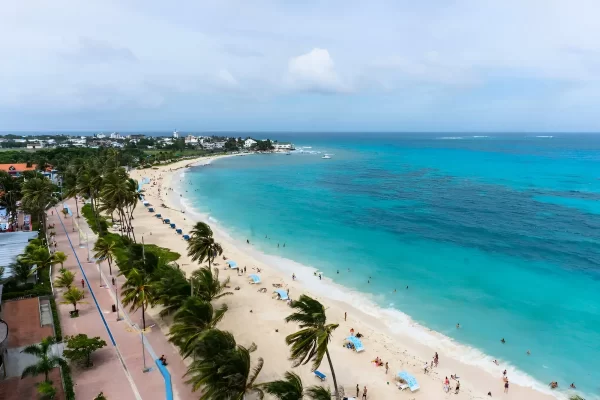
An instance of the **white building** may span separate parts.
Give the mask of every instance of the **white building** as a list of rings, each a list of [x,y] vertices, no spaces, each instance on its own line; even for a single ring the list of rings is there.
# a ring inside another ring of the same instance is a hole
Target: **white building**
[[[184,138],[185,144],[198,144],[198,138],[192,135],[189,135]]]
[[[277,142],[279,143],[273,143],[273,146],[276,151],[281,150],[289,151],[290,150],[294,150],[294,145],[291,143],[281,142]]]
[[[95,138],[101,139],[106,138],[106,135],[103,133],[99,133],[95,135],[97,137]]]
[[[27,149],[40,149],[45,147],[43,142],[31,142],[27,144]]]
[[[177,130],[176,129],[173,133],[173,138],[177,138],[175,139],[179,138],[179,134]]]
[[[122,138],[120,134],[118,132],[114,132],[110,134],[110,139],[120,139]]]
[[[244,148],[249,148],[253,146],[253,145],[257,143],[258,142],[250,138],[249,138],[244,141]]]
[[[219,148],[219,149],[224,147],[226,142],[224,141],[220,142],[215,142],[214,145],[215,148]]]

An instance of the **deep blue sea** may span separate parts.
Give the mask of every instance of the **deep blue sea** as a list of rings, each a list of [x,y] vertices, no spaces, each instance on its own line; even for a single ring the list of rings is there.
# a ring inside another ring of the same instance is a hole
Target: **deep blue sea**
[[[341,285],[378,295],[377,302],[383,307],[397,308],[419,323],[511,365],[543,383],[555,380],[566,388],[572,381],[589,396],[600,394],[600,135],[555,134],[551,137],[522,134],[478,136],[455,134],[307,134],[269,135],[293,142],[299,150],[290,155],[259,155],[218,160],[210,166],[192,168],[185,177],[195,188],[188,193],[196,208],[211,215],[237,239],[248,239],[265,253],[279,255],[318,268]],[[321,159],[324,153],[332,154],[331,159]]]

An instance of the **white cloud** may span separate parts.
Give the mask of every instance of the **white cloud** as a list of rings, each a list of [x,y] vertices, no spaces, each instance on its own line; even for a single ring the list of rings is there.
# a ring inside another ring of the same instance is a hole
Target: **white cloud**
[[[288,74],[287,79],[293,88],[302,90],[326,93],[346,92],[350,89],[343,84],[335,69],[334,62],[327,49],[315,48],[308,53],[290,59],[288,66]]]
[[[234,77],[229,71],[225,69],[221,69],[218,73],[217,75],[221,82],[231,87],[238,86],[238,82]]]

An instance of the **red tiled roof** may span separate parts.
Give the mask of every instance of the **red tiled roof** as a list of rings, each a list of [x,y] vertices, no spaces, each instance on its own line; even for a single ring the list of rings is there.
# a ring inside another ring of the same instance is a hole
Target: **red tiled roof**
[[[31,167],[27,167],[27,163],[15,163],[13,164],[0,164],[0,170],[2,170],[8,172],[14,171],[15,172],[31,171],[36,169],[37,165],[35,164],[31,164]]]

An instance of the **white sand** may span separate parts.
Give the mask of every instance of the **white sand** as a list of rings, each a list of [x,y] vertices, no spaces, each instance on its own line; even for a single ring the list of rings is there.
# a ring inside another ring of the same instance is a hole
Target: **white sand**
[[[409,321],[402,329],[387,322],[385,311],[363,301],[365,296],[335,284],[324,277],[322,282],[313,276],[312,270],[288,260],[282,268],[280,258],[264,255],[245,243],[236,242],[211,220],[205,220],[213,229],[216,241],[221,244],[228,259],[235,260],[241,268],[247,266],[247,274],[238,277],[235,270],[225,270],[226,264],[220,257],[217,261],[221,278],[231,277],[231,288],[239,286],[241,290],[221,300],[230,307],[219,328],[233,332],[238,343],[247,346],[254,342],[259,347],[253,357],[263,357],[265,362],[259,381],[267,381],[283,377],[284,371],[292,369],[288,348],[284,340],[285,336],[297,330],[296,324],[285,324],[284,319],[291,311],[285,302],[272,299],[273,283],[282,283],[294,299],[303,293],[319,299],[327,308],[328,322],[340,323],[329,347],[338,382],[347,395],[356,395],[356,385],[368,387],[368,399],[440,399],[444,398],[469,399],[487,399],[488,390],[492,392],[493,398],[538,400],[555,398],[548,390],[538,387],[539,391],[512,382],[530,382],[526,375],[511,376],[513,370],[509,368],[508,376],[511,381],[509,393],[505,395],[502,373],[506,365],[495,366],[489,360],[478,366],[459,361],[468,361],[474,355],[457,353],[463,347],[437,333]],[[151,184],[144,187],[146,198],[163,217],[169,218],[186,234],[197,220],[203,220],[207,217],[188,210],[183,214],[180,193],[163,189],[173,186],[171,180],[194,161],[187,160],[159,168],[131,171],[131,176],[139,181],[143,177],[151,178]],[[136,209],[134,222],[137,238],[144,236],[145,242],[169,248],[182,254],[179,265],[188,274],[199,267],[187,257],[186,243],[181,236],[141,205]],[[412,394],[407,390],[400,392],[394,384],[396,372],[406,370],[415,376],[422,388]],[[351,328],[365,335],[362,341],[366,350],[358,354],[341,346]],[[305,386],[321,383],[311,372],[309,364],[294,369],[302,378]],[[444,393],[443,379],[455,373],[460,376],[461,391],[458,395],[453,394],[456,381],[450,379],[451,393]],[[437,350],[440,360],[439,366],[426,375],[422,372],[425,361],[430,361]],[[247,275],[257,272],[254,268],[260,268],[262,284],[250,285]],[[389,363],[389,373],[370,362],[378,356]],[[328,376],[326,383],[333,387],[330,369],[325,359],[319,369]],[[216,157],[198,159],[194,165],[206,165]],[[291,278],[290,267],[298,277],[294,283]],[[169,327],[164,322],[161,327],[166,333]],[[266,288],[268,293],[258,293],[259,288]],[[150,310],[158,321],[157,310]],[[344,312],[348,313],[348,319],[344,322]],[[161,186],[161,198],[157,197]],[[427,343],[440,348],[428,347]],[[163,202],[168,208],[160,207]]]

